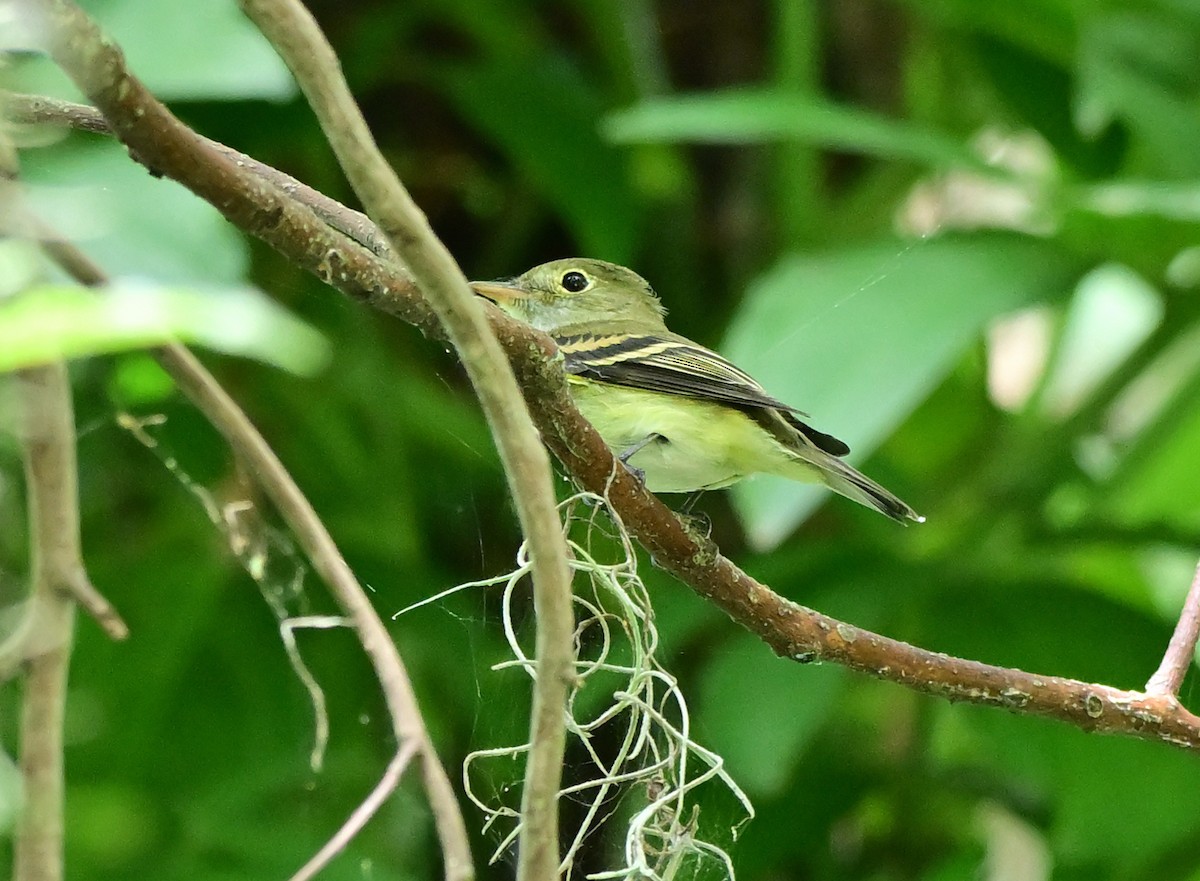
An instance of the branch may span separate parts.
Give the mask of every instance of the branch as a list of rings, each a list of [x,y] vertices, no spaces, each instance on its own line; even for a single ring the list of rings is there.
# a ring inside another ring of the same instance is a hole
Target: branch
[[[29,602],[28,657],[20,735],[20,766],[25,797],[15,836],[14,881],[60,881],[63,875],[63,724],[75,605],[66,586],[82,572],[79,531],[74,419],[65,364],[59,362],[15,374],[23,415],[22,436],[28,492],[32,558],[32,590]]]
[[[1197,640],[1200,635],[1200,563],[1185,600],[1184,607],[1159,668],[1147,683],[1145,690],[1148,694],[1176,697],[1188,670],[1193,664]]]
[[[338,831],[289,881],[311,881],[338,853],[342,851],[397,787],[409,762],[418,751],[418,745],[411,740],[403,743],[389,764],[379,783],[356,809]]]
[[[186,128],[135,79],[129,79],[124,100],[109,108],[112,113],[148,121],[122,136],[97,109],[56,99],[0,92],[3,109],[11,120],[28,124],[68,125],[83,131],[119,136],[134,159],[153,174],[176,180],[213,205],[232,224],[275,248],[280,254],[351,297],[408,322],[432,337],[442,338],[437,317],[402,267],[379,257],[390,249],[369,219],[257,160],[203,137]],[[107,95],[111,102],[122,96]]]
[[[266,166],[243,167],[234,153],[227,154],[183,125],[126,70],[121,52],[76,5],[65,0],[24,0],[29,15],[44,18],[38,31],[52,35],[51,53],[83,92],[104,112],[110,129],[153,174],[188,180],[188,188],[217,208],[232,224],[274,247],[299,266],[332,284],[345,272],[353,272],[365,286],[356,286],[356,296],[365,302],[396,315],[432,334],[438,331],[437,316],[421,298],[412,280],[400,269],[325,224],[310,207],[294,199],[262,173]],[[87,50],[76,56],[75,47]]]
[[[566,544],[559,519],[550,464],[509,363],[486,320],[482,301],[475,297],[453,257],[438,238],[378,148],[342,74],[336,55],[311,15],[298,0],[239,0],[239,4],[275,47],[294,74],[362,204],[413,275],[443,325],[466,370],[495,439],[532,562],[537,658],[531,717],[531,746],[525,772],[521,811],[523,822],[518,853],[517,881],[548,881],[559,874],[558,798],[565,747],[565,708],[569,680],[574,676],[574,614]]]
[[[491,309],[488,316],[513,364],[544,440],[580,487],[609,496],[631,534],[653,554],[656,563],[715,604],[782,655],[800,661],[829,661],[918,691],[960,701],[1002,707],[1016,713],[1054,718],[1085,730],[1126,735],[1188,747],[1200,747],[1200,718],[1162,697],[978,663],[925,650],[862,630],[781,598],[724,559],[711,542],[691,534],[672,512],[617,466],[608,448],[572,405],[561,370],[554,362],[555,348],[550,338]],[[329,256],[343,271],[333,278],[314,273],[340,291],[430,331],[430,313],[404,275],[393,267],[359,258],[364,251],[343,239],[342,250]],[[168,166],[169,150],[156,148],[155,131],[139,120],[158,118],[152,97],[132,90],[126,101],[110,101],[101,108],[114,124],[119,116],[126,139],[136,139],[161,172],[205,197],[197,178],[206,178],[204,171],[178,161]],[[284,236],[266,236],[229,218],[240,228],[267,241],[285,257],[311,269],[318,263],[309,240],[279,241]],[[221,209],[225,199],[238,199],[238,181],[226,180],[227,189],[212,201]]]
[[[175,177],[185,168],[196,192],[211,203],[230,221],[289,255],[300,266],[331,282],[351,271],[362,285],[355,288],[357,298],[401,316],[428,332],[437,330],[436,318],[404,273],[325,224],[316,214],[260,175],[265,166],[245,167],[180,124],[142,85],[125,71],[121,53],[75,5],[63,2],[34,2],[30,9],[47,17],[45,32],[54,34],[54,52],[85,93],[101,104],[108,101],[110,128],[151,171]],[[449,878],[467,878],[472,872],[468,841],[453,789],[430,747],[424,750],[423,770]],[[420,724],[417,714],[406,714],[399,693],[389,687],[395,668],[404,671],[386,630],[363,595],[363,627],[359,634],[381,680],[398,739],[407,735],[406,729]],[[330,542],[334,557],[330,564],[335,570],[346,566]],[[321,571],[336,594],[338,589],[329,572]],[[320,528],[322,544],[328,537],[313,514],[314,528]],[[280,480],[294,488],[280,466]],[[284,513],[289,508],[276,497],[275,503]],[[347,585],[354,581],[347,568],[339,577],[348,576]],[[273,488],[288,495],[288,485]],[[88,48],[77,58],[75,47]],[[204,387],[197,374],[196,390]],[[297,490],[300,502],[311,511]],[[321,572],[318,557],[313,562]]]
[[[273,185],[297,202],[307,207],[328,226],[382,257],[393,257],[392,249],[379,230],[367,216],[344,205],[288,175],[252,157],[203,136],[194,135],[201,144],[261,179]],[[8,119],[14,123],[63,125],[76,130],[105,135],[114,134],[105,117],[92,107],[49,97],[0,92],[4,96],[0,103]],[[141,161],[135,152],[133,159]]]
[[[82,562],[74,415],[66,364],[60,361],[15,373],[29,518],[31,587],[26,610],[14,633],[0,647],[0,674],[7,673],[9,665],[25,662],[26,670],[20,726],[20,771],[25,802],[17,818],[14,842],[14,881],[61,881],[64,873],[64,781],[63,730],[76,601],[85,606],[113,638],[122,639],[129,633],[118,613],[89,582]],[[19,203],[13,182],[17,173],[17,158],[7,138],[0,135],[0,199],[10,208]]]
[[[63,591],[90,614],[111,639],[124,640],[129,634],[128,627],[114,607],[91,583],[85,571],[77,548],[75,565],[63,570],[54,586],[56,590]],[[22,198],[15,182],[18,174],[17,154],[7,138],[0,132],[0,204],[4,205],[8,221],[21,211]],[[15,629],[0,645],[0,681],[8,677],[16,666],[27,659],[29,647],[26,642],[37,637],[30,614]],[[3,94],[0,92],[0,117],[4,111]],[[72,438],[71,467],[74,468],[74,447]],[[77,521],[72,527],[77,537],[79,526]]]
[[[264,438],[238,406],[196,358],[185,347],[172,344],[155,352],[159,362],[250,468],[277,509],[352,624],[380,682],[401,755],[409,744],[416,744],[420,754],[424,785],[440,840],[447,879],[469,879],[474,876],[469,841],[454,791],[427,731],[406,670],[395,643],[319,517]],[[392,777],[390,769],[384,779]]]
[[[182,345],[172,344],[153,350],[158,362],[229,443],[235,454],[256,477],[346,614],[372,664],[386,703],[399,750],[378,784],[327,845],[293,877],[293,881],[311,877],[332,859],[373,815],[398,784],[413,754],[421,756],[425,787],[440,835],[448,878],[470,878],[473,866],[464,822],[453,789],[426,730],[416,698],[399,652],[371,603],[308,500],[243,411],[195,357]],[[70,275],[85,286],[99,286],[108,282],[103,270],[73,244],[55,239],[44,226],[38,229],[44,250]]]

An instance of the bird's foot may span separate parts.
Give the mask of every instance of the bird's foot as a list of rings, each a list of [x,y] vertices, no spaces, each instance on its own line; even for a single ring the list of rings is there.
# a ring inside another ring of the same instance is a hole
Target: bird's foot
[[[706,542],[711,537],[712,527],[712,519],[704,512],[693,513],[681,510],[675,514],[683,524],[690,537],[698,543]]]
[[[617,457],[639,484],[645,487],[645,471],[629,464],[630,458],[650,444],[663,438],[657,434],[649,434],[645,438],[622,451]]]
[[[645,480],[646,476],[644,470],[623,462],[627,470],[638,483],[641,487],[645,488]]]

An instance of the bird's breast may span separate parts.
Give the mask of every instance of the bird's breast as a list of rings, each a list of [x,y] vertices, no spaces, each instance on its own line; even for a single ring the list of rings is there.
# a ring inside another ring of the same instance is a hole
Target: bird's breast
[[[781,457],[788,457],[778,442],[741,411],[708,401],[569,377],[570,390],[577,407],[615,453],[620,454],[652,436],[657,437],[629,458],[628,465],[643,472],[647,488],[655,492],[686,492],[724,487],[755,472],[772,471]]]

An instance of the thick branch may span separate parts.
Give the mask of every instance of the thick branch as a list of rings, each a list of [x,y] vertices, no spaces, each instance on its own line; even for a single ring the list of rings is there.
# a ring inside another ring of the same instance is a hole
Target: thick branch
[[[722,558],[712,544],[691,534],[666,506],[644,491],[615,463],[608,448],[572,406],[561,372],[554,362],[554,345],[547,337],[492,310],[488,315],[515,368],[544,440],[580,486],[610,495],[628,530],[653,554],[656,562],[700,594],[721,606],[733,619],[763,639],[781,655],[803,661],[828,660],[919,691],[957,700],[1002,707],[1014,712],[1055,718],[1084,729],[1164,741],[1186,747],[1200,747],[1200,719],[1166,698],[977,663],[924,650],[859,629],[782,599]],[[345,253],[331,257],[345,270],[331,280],[316,273],[346,295],[368,302],[428,330],[430,313],[403,277],[378,261],[366,263],[357,258],[361,250],[346,244]],[[122,125],[155,160],[154,167],[204,196],[192,179],[199,171],[179,162],[168,167],[156,151],[153,131],[138,132],[138,119],[158,113],[152,107],[118,102],[102,108],[106,114],[122,114]],[[316,263],[306,240],[276,242],[241,224],[243,230],[263,238],[288,258],[311,269]],[[222,193],[223,199],[241,199],[245,194]],[[237,181],[227,180],[228,188],[237,190]]]
[[[549,345],[542,359],[532,359],[522,335],[500,335],[518,363],[518,376],[531,399],[547,405],[535,407],[544,439],[577,482],[593,492],[606,493],[629,530],[661,566],[766,642],[777,654],[802,662],[827,661],[951,700],[998,706],[1024,714],[1050,716],[1088,730],[1163,740],[1181,746],[1200,747],[1200,720],[1170,697],[1133,692],[950,657],[863,630],[787,600],[749,576],[722,555],[710,541],[693,533],[624,469],[615,467],[605,443],[576,411],[565,408],[562,374],[549,359]]]
[[[517,878],[521,881],[546,881],[558,875],[559,853],[557,804],[565,746],[565,707],[568,683],[574,668],[573,642],[574,617],[566,545],[559,520],[549,459],[539,439],[513,371],[486,321],[482,302],[473,295],[461,271],[380,152],[342,74],[338,59],[315,21],[298,0],[239,0],[241,6],[278,50],[297,79],[360,200],[417,281],[441,321],[466,370],[494,436],[524,534],[530,548],[537,629],[537,662],[531,721],[531,744],[525,777]]]

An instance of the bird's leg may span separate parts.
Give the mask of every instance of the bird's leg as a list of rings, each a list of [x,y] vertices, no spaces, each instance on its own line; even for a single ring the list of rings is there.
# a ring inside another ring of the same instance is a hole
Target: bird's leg
[[[622,451],[617,457],[621,462],[639,482],[644,485],[645,481],[645,471],[629,465],[629,459],[652,442],[662,439],[660,435],[652,433],[641,440]]]
[[[681,511],[676,513],[691,538],[698,543],[703,543],[711,537],[712,529],[712,520],[705,512],[693,513]]]
[[[693,508],[705,491],[699,490],[691,493],[676,515],[683,521],[690,535],[698,541],[706,540],[711,536],[712,526],[711,518],[704,512],[693,513]]]

